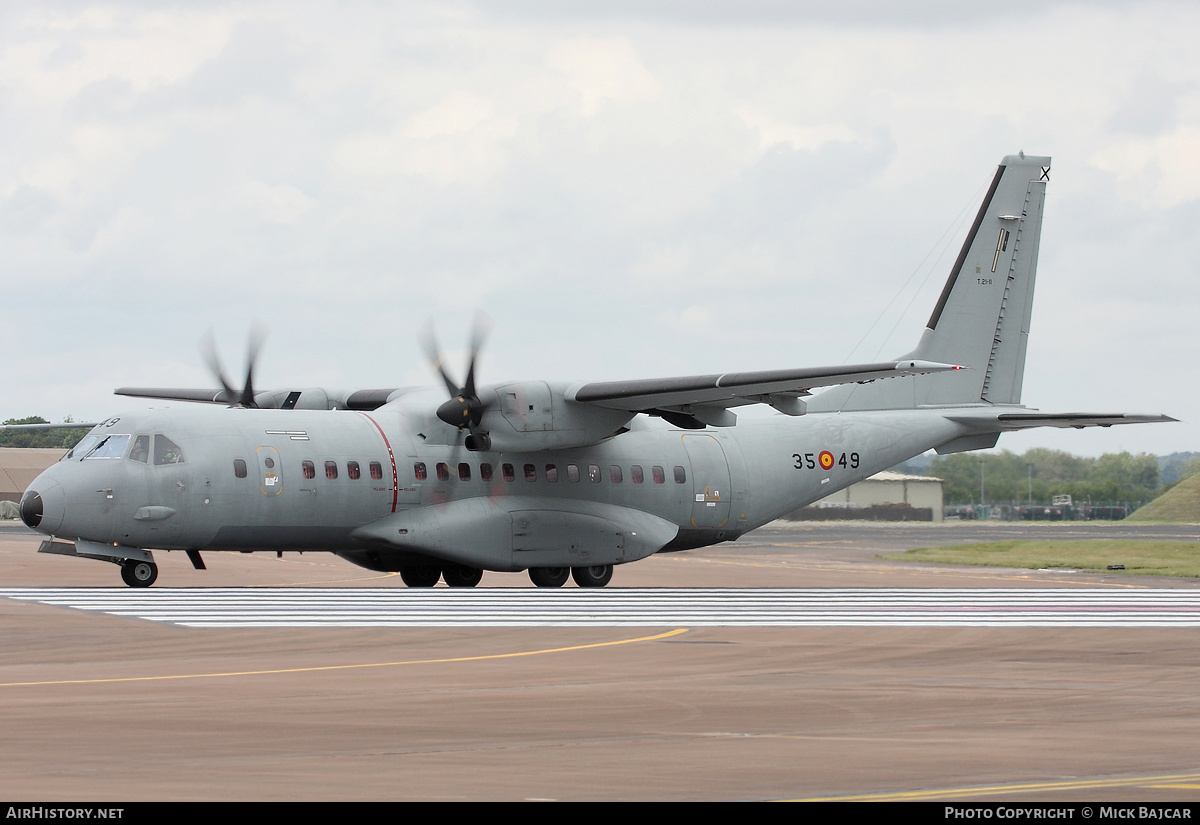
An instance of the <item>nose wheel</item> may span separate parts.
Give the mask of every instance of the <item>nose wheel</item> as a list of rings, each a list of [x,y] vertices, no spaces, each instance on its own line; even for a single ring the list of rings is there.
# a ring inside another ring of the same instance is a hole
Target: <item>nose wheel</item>
[[[131,587],[149,587],[157,580],[158,571],[156,564],[152,562],[133,560],[126,560],[121,565],[121,577],[125,584]]]

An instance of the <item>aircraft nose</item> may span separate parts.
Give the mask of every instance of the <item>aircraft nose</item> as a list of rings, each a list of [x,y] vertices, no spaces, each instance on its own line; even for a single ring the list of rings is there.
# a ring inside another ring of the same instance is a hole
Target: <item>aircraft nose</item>
[[[36,529],[42,521],[44,506],[43,501],[39,493],[29,488],[24,494],[20,503],[20,517],[25,524],[32,529]]]
[[[20,502],[20,517],[27,526],[40,532],[50,534],[61,526],[65,512],[65,505],[62,489],[56,482],[40,485],[41,491],[32,487],[27,489]]]

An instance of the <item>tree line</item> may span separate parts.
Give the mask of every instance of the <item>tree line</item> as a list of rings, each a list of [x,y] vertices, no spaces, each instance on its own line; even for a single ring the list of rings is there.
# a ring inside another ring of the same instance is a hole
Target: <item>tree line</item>
[[[55,448],[68,449],[75,445],[89,431],[90,427],[45,430],[0,430],[0,447],[25,448]],[[50,423],[45,419],[38,416],[31,416],[26,418],[5,420],[4,425]],[[70,423],[71,419],[67,419],[66,423]]]
[[[933,458],[928,473],[944,480],[944,499],[947,504],[1049,504],[1054,495],[1071,495],[1075,503],[1111,504],[1124,503],[1137,506],[1161,494],[1159,461],[1155,456],[1144,453],[1134,454],[1123,452],[1092,458],[1044,448],[1033,448],[1020,455],[1005,450],[998,453],[960,453]]]

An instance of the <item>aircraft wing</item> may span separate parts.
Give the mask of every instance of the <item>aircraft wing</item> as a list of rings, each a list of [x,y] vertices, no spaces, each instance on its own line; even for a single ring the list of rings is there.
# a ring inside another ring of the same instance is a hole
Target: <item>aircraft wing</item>
[[[309,388],[294,390],[274,390],[255,393],[255,402],[260,409],[343,409],[369,411],[377,409],[402,392],[402,388],[361,389],[345,392]],[[224,389],[160,388],[121,387],[114,391],[116,395],[177,401],[198,402],[229,405],[235,402]]]
[[[114,390],[114,394],[131,397],[138,397],[158,399],[227,404],[232,403],[226,392],[220,389],[154,388],[139,388],[123,387]]]
[[[601,407],[637,412],[680,411],[693,414],[697,407],[712,410],[757,403],[766,403],[786,413],[796,415],[804,411],[797,398],[808,395],[812,389],[840,384],[861,383],[882,379],[963,369],[956,365],[924,361],[905,360],[830,367],[806,368],[611,382],[588,383],[574,390],[572,400]]]

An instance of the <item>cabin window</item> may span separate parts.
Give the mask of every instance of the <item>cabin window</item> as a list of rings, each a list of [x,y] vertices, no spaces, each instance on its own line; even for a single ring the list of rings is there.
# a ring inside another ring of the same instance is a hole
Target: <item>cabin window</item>
[[[652,472],[653,482],[656,484],[661,484],[665,483],[665,472],[663,467],[655,464],[652,468]]]
[[[326,478],[330,480],[334,480],[338,478],[338,467],[336,461],[325,461],[325,470]]]
[[[241,479],[246,478],[248,473],[247,469],[247,465],[244,459],[234,459],[233,465],[234,469],[235,477]]]
[[[437,478],[442,481],[447,481],[450,477],[450,473],[448,464],[444,462],[439,462],[436,466]]]
[[[578,466],[574,464],[569,464],[567,467],[567,477],[570,482],[575,483],[580,481],[580,474]]]
[[[458,474],[460,481],[471,481],[471,468],[469,464],[464,462],[458,465]]]
[[[557,466],[554,464],[547,464],[545,467],[545,477],[548,482],[557,482],[559,477]]]
[[[349,461],[347,464],[347,470],[348,478],[352,480],[357,480],[361,477],[361,472],[359,463],[355,461]]]
[[[154,465],[161,465],[185,463],[182,451],[176,443],[162,434],[156,434],[154,438]]]
[[[588,474],[589,480],[593,483],[601,483],[601,471],[598,465],[591,464],[588,469]]]
[[[631,466],[631,481],[635,484],[640,484],[644,482],[644,475],[642,467],[635,464]]]
[[[427,468],[425,462],[418,462],[414,464],[414,476],[417,481],[423,481],[427,479]]]
[[[480,479],[485,482],[491,482],[493,475],[493,468],[491,464],[485,462],[480,464]]]
[[[505,482],[511,482],[515,481],[515,471],[513,465],[505,462],[502,466],[502,474]]]
[[[535,465],[528,463],[523,465],[523,474],[526,482],[537,482],[537,473]]]
[[[315,466],[313,462],[305,459],[302,463],[302,471],[304,479],[315,479]]]
[[[613,484],[623,483],[623,475],[622,468],[618,465],[610,465],[610,478]]]
[[[380,462],[374,461],[369,463],[370,477],[375,480],[380,480],[383,476],[382,466],[381,466]],[[421,465],[422,469],[424,473],[424,465]]]
[[[684,484],[686,481],[686,475],[684,467],[677,465],[673,469],[675,483],[680,484]]]
[[[130,460],[145,464],[149,463],[150,441],[150,436],[146,435],[138,435],[134,441],[134,445],[130,453]]]

